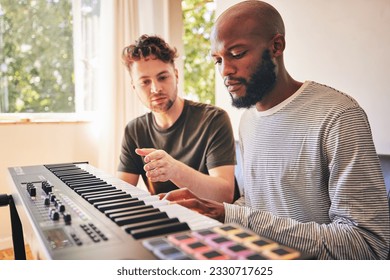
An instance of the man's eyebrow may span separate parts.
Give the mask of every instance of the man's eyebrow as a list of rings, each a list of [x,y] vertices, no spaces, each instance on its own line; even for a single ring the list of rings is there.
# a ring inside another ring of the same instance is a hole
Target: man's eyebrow
[[[158,73],[157,74],[156,76],[158,76],[169,73],[167,70],[164,70]],[[138,80],[150,78],[150,76],[148,75],[143,75],[145,76],[140,76],[138,79]]]
[[[234,50],[232,49],[242,48],[246,47],[245,44],[239,43],[241,44],[236,44],[232,46],[231,45],[228,49],[228,51]]]
[[[164,74],[169,74],[169,71],[168,70],[164,70],[160,72],[156,75],[158,76]]]
[[[235,49],[240,48],[244,48],[246,47],[245,44],[240,43],[238,44],[233,45],[229,47],[228,47],[226,51],[222,51],[226,53],[230,52]],[[212,57],[216,57],[219,55],[216,53],[222,53],[220,52],[210,52],[210,56]]]

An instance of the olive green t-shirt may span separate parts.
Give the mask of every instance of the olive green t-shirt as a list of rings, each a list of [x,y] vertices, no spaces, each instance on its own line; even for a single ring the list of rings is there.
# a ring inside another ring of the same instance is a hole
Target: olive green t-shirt
[[[118,170],[124,172],[132,173],[141,175],[151,194],[164,193],[179,188],[170,181],[164,182],[156,182],[152,185],[147,179],[143,168],[144,164],[143,158],[135,153],[135,148],[152,148],[164,150],[174,158],[199,171],[205,174],[209,174],[208,170],[219,166],[228,165],[235,165],[235,143],[230,120],[226,112],[220,108],[212,105],[194,102],[189,100],[185,100],[183,111],[177,121],[170,127],[166,129],[159,128],[156,123],[152,113],[150,112],[129,122],[126,127],[124,133]]]

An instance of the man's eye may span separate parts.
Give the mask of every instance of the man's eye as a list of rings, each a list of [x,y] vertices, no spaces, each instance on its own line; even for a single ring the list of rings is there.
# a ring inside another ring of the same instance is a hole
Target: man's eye
[[[145,81],[141,81],[140,85],[142,86],[146,86],[150,84],[150,81],[148,80],[143,80]]]
[[[159,79],[161,81],[163,81],[167,79],[169,77],[167,76],[160,76]]]
[[[219,59],[215,58],[214,60],[214,64],[217,65],[221,63],[221,59]]]
[[[246,53],[247,52],[243,52],[236,54],[232,54],[232,57],[236,59],[242,58]]]

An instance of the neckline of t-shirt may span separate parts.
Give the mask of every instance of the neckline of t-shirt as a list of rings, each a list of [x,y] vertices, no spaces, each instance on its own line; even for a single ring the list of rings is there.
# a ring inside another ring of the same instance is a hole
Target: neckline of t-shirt
[[[150,116],[151,118],[152,124],[155,130],[161,133],[168,133],[176,128],[182,121],[184,119],[187,112],[188,107],[189,103],[187,99],[184,99],[184,102],[183,109],[179,117],[173,124],[173,125],[167,128],[162,128],[157,125],[155,118],[152,112],[150,112]]]
[[[312,81],[305,81],[301,87],[292,95],[291,96],[280,103],[269,109],[264,111],[257,111],[257,110],[254,106],[254,111],[255,111],[257,116],[269,116],[274,114],[279,111],[293,101],[298,95],[304,91],[311,82]]]

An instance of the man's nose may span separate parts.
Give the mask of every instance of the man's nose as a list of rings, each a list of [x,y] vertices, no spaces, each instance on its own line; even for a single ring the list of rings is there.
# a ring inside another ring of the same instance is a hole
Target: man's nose
[[[151,93],[156,94],[154,93],[159,93],[161,90],[161,86],[158,81],[152,81],[151,86]]]
[[[219,71],[222,77],[231,76],[229,75],[235,74],[236,70],[236,68],[234,64],[230,61],[226,60],[223,60],[220,65],[219,67]]]

